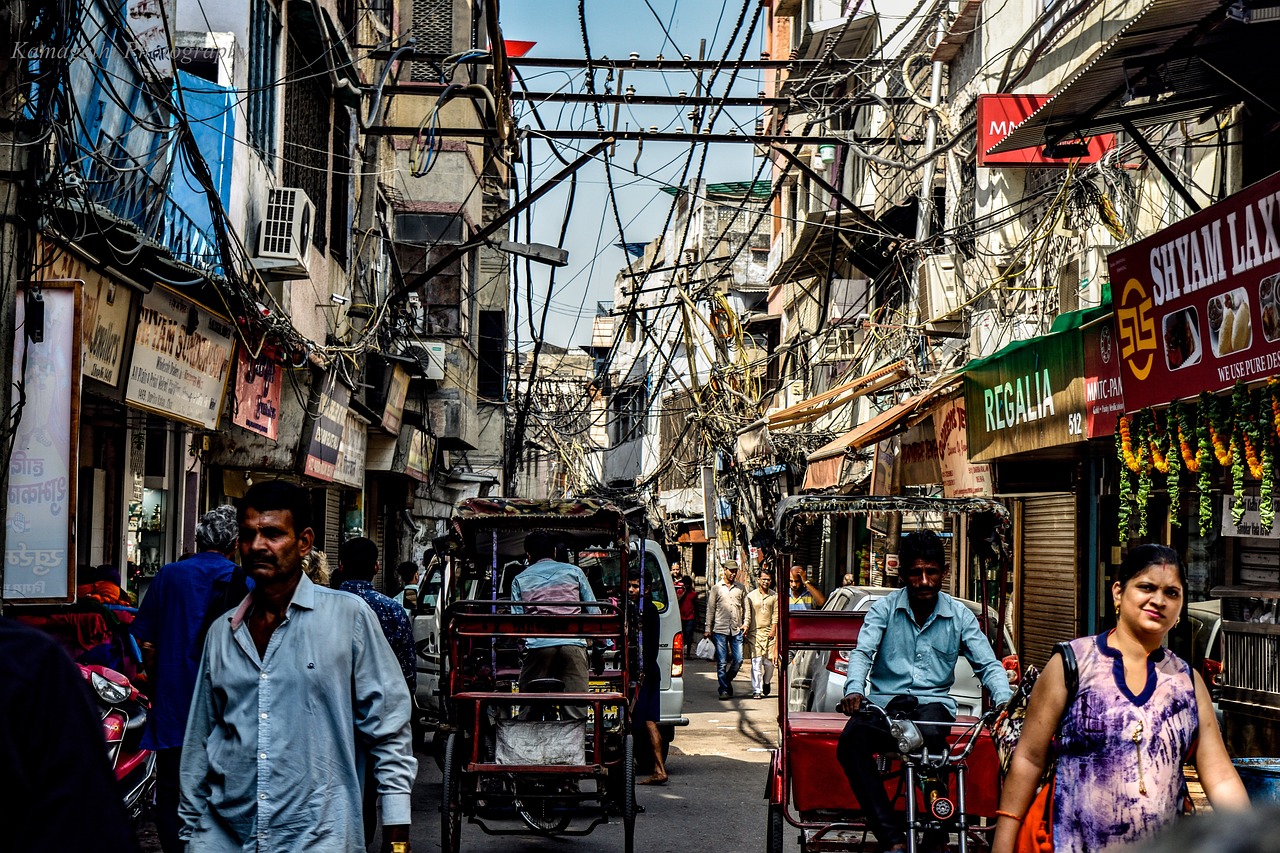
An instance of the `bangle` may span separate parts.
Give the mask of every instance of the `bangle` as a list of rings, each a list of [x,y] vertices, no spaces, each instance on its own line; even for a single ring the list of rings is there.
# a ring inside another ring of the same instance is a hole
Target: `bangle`
[[[1024,819],[1023,817],[1007,811],[1001,810],[996,810],[995,815],[999,817],[1006,817],[1014,820],[1021,824]]]
[[[390,842],[391,853],[407,853],[409,846],[407,842],[399,841],[395,842]]]

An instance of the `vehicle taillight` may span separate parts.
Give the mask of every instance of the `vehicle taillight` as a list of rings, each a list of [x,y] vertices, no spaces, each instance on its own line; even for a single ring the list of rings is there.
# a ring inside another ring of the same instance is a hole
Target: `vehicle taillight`
[[[1222,665],[1220,661],[1206,658],[1203,662],[1203,674],[1208,685],[1215,688],[1221,686]]]
[[[682,677],[683,671],[683,648],[684,640],[682,632],[677,632],[673,639],[672,650],[672,662],[671,675],[673,678],[678,677]]]
[[[1020,661],[1017,655],[1009,655],[1002,659],[1002,665],[1006,673],[1006,677],[1011,685],[1016,685],[1020,682],[1021,676],[1021,672]]]
[[[830,652],[826,666],[826,670],[842,675],[847,675],[849,652],[842,650],[834,650]]]

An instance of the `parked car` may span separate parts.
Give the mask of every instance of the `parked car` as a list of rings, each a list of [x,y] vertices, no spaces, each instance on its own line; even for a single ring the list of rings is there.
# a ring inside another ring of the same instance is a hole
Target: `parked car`
[[[791,673],[788,700],[790,710],[836,712],[843,695],[848,665],[848,651],[801,651],[790,665]],[[955,679],[950,694],[957,704],[957,711],[959,715],[978,716],[982,713],[982,685],[965,658],[961,655],[956,662]],[[876,601],[895,590],[883,587],[846,586],[832,591],[822,609],[864,612]],[[1016,648],[1007,628],[1003,630],[1003,650],[1006,669],[1016,671]],[[963,599],[957,599],[981,618],[983,605]],[[988,607],[988,624],[996,622],[996,613]]]
[[[1200,672],[1216,704],[1221,687],[1222,664],[1221,615],[1221,599],[1193,602],[1187,604],[1187,616],[1191,625],[1191,643],[1190,654],[1183,656],[1192,667]],[[1182,650],[1175,647],[1174,651],[1181,654]]]

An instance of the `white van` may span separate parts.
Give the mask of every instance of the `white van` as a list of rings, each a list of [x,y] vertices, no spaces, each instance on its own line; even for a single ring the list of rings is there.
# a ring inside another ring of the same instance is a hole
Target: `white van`
[[[416,649],[417,685],[415,695],[415,742],[425,746],[425,737],[442,719],[441,695],[442,659],[441,641],[444,609],[450,602],[442,600],[442,591],[451,589],[451,560],[436,560],[429,567],[419,587],[417,604],[412,619]],[[663,735],[664,755],[675,735],[675,728],[689,723],[683,715],[683,639],[676,595],[667,562],[659,544],[651,540],[645,542],[645,590],[660,614],[659,665],[662,673],[660,729]],[[618,589],[618,562],[616,556],[590,551],[584,551],[576,555],[576,560],[590,580],[598,598],[605,598],[606,591]],[[509,563],[504,568],[499,580],[500,598],[509,589],[511,579],[522,567]],[[480,580],[465,584],[462,597],[473,598],[479,594]],[[639,547],[639,539],[632,538],[633,555]]]

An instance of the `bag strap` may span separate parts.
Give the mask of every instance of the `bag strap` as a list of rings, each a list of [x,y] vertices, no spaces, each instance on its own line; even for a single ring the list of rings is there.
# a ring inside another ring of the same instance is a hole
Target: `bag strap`
[[[1077,662],[1074,651],[1068,641],[1055,644],[1053,652],[1062,656],[1065,683],[1067,691],[1067,703],[1071,704],[1074,700],[1078,691],[1079,675]]]

